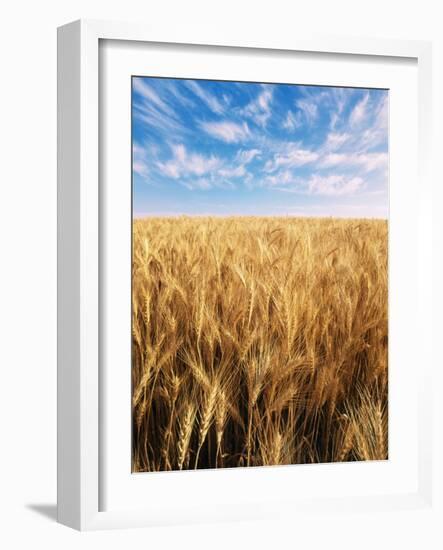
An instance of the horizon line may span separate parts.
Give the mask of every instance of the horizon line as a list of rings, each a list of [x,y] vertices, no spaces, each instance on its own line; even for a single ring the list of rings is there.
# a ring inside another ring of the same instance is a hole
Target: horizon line
[[[182,217],[191,218],[315,218],[328,219],[332,218],[337,219],[359,219],[389,221],[389,217],[377,216],[355,216],[333,215],[321,215],[299,214],[198,214],[176,213],[170,213],[166,214],[133,214],[132,221],[149,218],[178,218]]]

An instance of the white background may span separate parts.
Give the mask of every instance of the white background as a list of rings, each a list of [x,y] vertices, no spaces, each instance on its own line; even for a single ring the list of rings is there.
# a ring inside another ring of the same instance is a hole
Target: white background
[[[434,40],[434,98],[435,144],[442,147],[442,109],[437,100],[443,98],[443,49],[442,18],[437,1],[404,2],[333,0],[253,2],[235,0],[209,1],[81,0],[55,3],[44,0],[33,2],[18,1],[2,6],[1,50],[0,123],[1,132],[0,219],[1,268],[0,273],[0,362],[2,377],[0,400],[1,436],[0,470],[1,510],[0,545],[6,548],[96,548],[101,545],[111,548],[134,548],[141,545],[146,548],[289,548],[297,546],[309,548],[425,549],[442,548],[443,536],[434,516],[423,512],[405,512],[395,514],[305,517],[300,521],[296,516],[291,523],[270,522],[210,525],[80,534],[56,524],[46,516],[55,516],[56,468],[56,174],[56,27],[78,17],[170,22],[171,26],[234,28],[245,31],[252,26],[265,34],[278,34],[280,29],[296,32],[298,26],[323,33]],[[434,200],[436,250],[443,250],[443,226],[436,193]],[[438,445],[436,459],[442,463],[442,407],[436,398],[435,408],[440,420],[434,427]],[[442,172],[437,159],[435,170],[436,192],[441,203]],[[434,292],[437,313],[442,310],[441,291],[436,285]],[[440,341],[442,327],[440,319],[436,316],[434,326]],[[435,281],[443,280],[440,262],[436,267]],[[436,482],[441,484],[441,473],[436,469]],[[442,507],[435,512],[443,520]]]

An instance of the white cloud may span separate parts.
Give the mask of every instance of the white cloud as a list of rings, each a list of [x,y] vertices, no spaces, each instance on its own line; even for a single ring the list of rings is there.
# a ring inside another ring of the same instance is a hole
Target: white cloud
[[[297,113],[299,119],[304,118],[306,122],[311,125],[316,122],[320,115],[320,110],[329,117],[329,128],[334,131],[338,123],[342,121],[342,115],[346,106],[346,102],[350,96],[350,91],[343,88],[335,87],[314,88],[307,86],[300,86],[299,91],[303,97],[294,103],[299,109]],[[291,121],[287,121],[290,126]]]
[[[156,91],[142,78],[133,78],[133,88],[138,94],[142,96],[144,100],[157,106],[160,110],[169,115],[174,117],[176,116],[174,111],[164,100],[160,98]]]
[[[347,195],[352,194],[359,190],[363,187],[364,182],[362,178],[357,176],[348,178],[342,175],[335,175],[321,176],[314,173],[307,182],[307,190],[308,194],[333,196],[342,195]]]
[[[245,165],[241,164],[237,165],[239,166],[228,168],[224,168],[220,169],[218,173],[223,177],[241,177],[246,175]]]
[[[284,170],[272,175],[266,176],[265,181],[266,184],[272,187],[279,185],[283,185],[283,186],[291,184],[296,184],[297,181],[289,170]]]
[[[330,153],[325,155],[321,161],[320,165],[323,167],[333,167],[344,164],[349,163],[350,155],[342,153]]]
[[[171,146],[173,153],[173,158],[166,162],[158,162],[157,165],[159,169],[163,174],[176,179],[182,176],[202,176],[212,172],[218,168],[221,164],[221,160],[217,157],[213,155],[206,157],[200,154],[194,153],[189,154],[183,144]]]
[[[176,145],[172,145],[171,147],[173,151],[175,157],[182,163],[184,163],[186,156],[187,155],[185,146],[182,144],[178,144]]]
[[[187,108],[195,108],[196,106],[195,102],[183,93],[182,92],[177,85],[176,81],[172,80],[166,80],[167,85],[167,89],[174,97],[174,98],[178,100],[180,104]]]
[[[344,133],[330,132],[327,137],[324,147],[326,151],[334,151],[338,149],[344,145],[351,137],[349,133]]]
[[[161,172],[165,175],[172,178],[176,179],[180,177],[181,172],[179,163],[172,161],[171,161],[164,163],[158,162],[157,165]]]
[[[135,105],[134,110],[134,116],[139,120],[159,131],[163,132],[168,135],[172,132],[176,134],[186,132],[186,129],[181,124],[170,117],[164,115],[160,112],[152,109]]]
[[[226,121],[220,122],[200,122],[200,127],[207,133],[213,137],[229,143],[235,143],[247,140],[250,136],[250,131],[246,121],[242,124],[238,124],[234,122]]]
[[[361,100],[356,104],[351,113],[349,118],[349,122],[351,126],[355,126],[359,124],[365,120],[367,112],[366,109],[369,99],[369,93],[367,92]]]
[[[361,167],[364,171],[369,172],[382,168],[386,168],[388,161],[388,154],[384,152],[379,153],[331,153],[326,155],[322,160],[320,164],[324,167],[346,166],[347,167]]]
[[[348,131],[332,131],[328,134],[321,151],[325,156],[322,164],[327,165],[349,164],[362,167],[368,171],[387,164],[387,153],[366,153],[376,147],[386,149],[388,134],[387,130],[388,124],[388,96],[384,94],[378,101],[370,99],[369,93],[366,93],[362,99],[355,105],[349,117]],[[339,152],[343,155],[333,154]]]
[[[224,113],[225,108],[215,95],[213,95],[208,91],[201,86],[194,80],[185,81],[186,86],[198,97],[205,103],[210,110],[219,115]]]
[[[250,117],[258,126],[265,127],[272,113],[271,109],[271,105],[273,97],[273,92],[272,88],[266,85],[262,85],[264,89],[255,100],[251,101],[245,108],[240,111],[240,114]]]
[[[199,154],[191,154],[186,160],[183,164],[185,169],[188,173],[198,175],[202,175],[212,171],[220,164],[220,160],[214,156],[209,157],[205,157]]]
[[[147,176],[149,172],[148,163],[147,164],[145,149],[136,143],[133,143],[133,172],[143,177]]]
[[[282,125],[283,128],[289,131],[293,131],[298,128],[302,125],[302,121],[300,119],[300,113],[299,111],[296,115],[290,109],[287,113],[286,117]]]
[[[247,150],[239,150],[236,155],[236,160],[241,163],[246,165],[247,164],[251,162],[254,158],[261,156],[261,151],[258,149],[251,149]]]
[[[246,172],[246,173],[242,181],[245,186],[249,189],[253,189],[254,185],[254,177],[250,172]]]
[[[273,159],[266,162],[264,169],[267,172],[272,172],[281,167],[297,167],[316,161],[319,157],[319,153],[309,150],[300,148],[298,144],[289,144],[285,153],[278,153],[274,155]]]
[[[317,105],[314,101],[307,99],[300,99],[296,101],[296,106],[300,109],[304,116],[307,122],[310,124],[314,123],[318,116],[318,109]]]
[[[256,157],[261,155],[261,151],[257,149],[241,150],[240,148],[237,152],[234,158],[234,165],[223,166],[222,168],[218,170],[218,175],[224,178],[237,178],[242,177],[246,183],[250,183],[252,178],[251,174],[246,170],[246,166]]]
[[[362,132],[358,140],[358,145],[360,149],[367,150],[378,146],[386,142],[388,134],[389,113],[388,106],[388,97],[386,94],[376,107],[376,112],[373,124]]]
[[[389,117],[388,100],[388,96],[386,93],[382,98],[378,105],[377,110],[375,124],[376,127],[381,130],[386,130],[388,127]]]
[[[330,129],[334,130],[340,120],[346,104],[346,97],[349,96],[349,91],[345,96],[345,92],[343,88],[331,88],[331,99],[333,104],[335,108],[331,108],[330,121]]]
[[[307,178],[296,177],[290,170],[282,170],[275,174],[266,176],[264,180],[264,184],[278,191],[308,195],[334,196],[351,195],[364,188],[364,181],[360,176],[330,175],[326,175],[314,174]]]

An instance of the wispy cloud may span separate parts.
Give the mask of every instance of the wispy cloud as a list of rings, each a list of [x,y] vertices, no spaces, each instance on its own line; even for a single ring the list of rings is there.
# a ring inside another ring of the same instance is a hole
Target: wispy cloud
[[[292,110],[288,110],[285,118],[282,125],[283,128],[289,131],[293,131],[302,126],[301,113],[299,112],[295,114]]]
[[[236,185],[233,182],[226,178],[217,178],[214,174],[209,177],[199,178],[192,178],[185,180],[181,183],[184,187],[191,191],[208,191],[214,188],[223,189],[229,189],[231,190],[236,189]]]
[[[261,127],[266,127],[267,123],[270,118],[272,113],[271,109],[271,105],[273,97],[273,90],[271,86],[267,85],[262,85],[263,89],[256,99],[250,102],[240,111],[241,115],[249,117],[253,120],[255,124]]]
[[[231,95],[224,93],[222,96],[223,101],[226,106],[228,107],[231,103],[232,99]]]
[[[369,99],[369,93],[366,93],[362,99],[356,104],[351,113],[349,118],[349,122],[351,126],[356,126],[364,121],[366,118],[367,107]]]
[[[319,113],[318,108],[316,102],[309,99],[300,99],[295,102],[297,107],[303,115],[307,123],[311,125],[315,122],[317,118]]]
[[[335,151],[343,146],[351,137],[349,133],[343,132],[345,133],[330,132],[327,136],[324,146],[325,151]]]
[[[290,171],[285,171],[273,176],[269,176],[265,179],[267,184],[273,186],[275,190],[290,193],[296,193],[302,195],[341,196],[346,195],[352,195],[364,188],[364,179],[358,176],[350,176],[334,174],[325,175],[317,174],[313,174],[307,178],[295,177]]]
[[[241,149],[237,151],[236,155],[236,159],[238,163],[245,164],[245,165],[249,163],[255,158],[261,156],[262,152],[258,149],[253,148],[255,149],[243,150]]]
[[[179,86],[180,81],[172,80],[166,80],[166,86],[169,93],[177,100],[178,100],[179,104],[186,108],[192,108],[192,109],[196,108],[195,102],[183,92]]]
[[[330,168],[339,166],[344,167],[361,167],[366,172],[370,172],[379,169],[387,167],[388,161],[388,154],[384,152],[379,153],[331,153],[326,155],[322,160],[320,164],[321,166]]]
[[[245,121],[241,124],[230,121],[223,121],[219,122],[200,122],[200,126],[206,133],[215,138],[226,142],[227,143],[237,143],[246,141],[251,135],[248,125]]]
[[[202,176],[213,171],[221,165],[221,160],[217,157],[213,155],[209,156],[205,156],[197,153],[188,153],[184,145],[184,144],[172,145],[173,158],[165,162],[157,162],[157,167],[163,174],[172,178],[176,179],[182,176]]]
[[[133,152],[133,171],[137,174],[144,178],[149,174],[149,169],[145,149],[138,144],[134,142],[132,150]]]
[[[278,186],[285,186],[291,184],[297,185],[297,180],[294,176],[291,171],[287,170],[283,170],[275,174],[266,176],[264,181],[266,185],[273,187]]]
[[[142,78],[133,78],[133,89],[145,100],[148,105],[154,105],[162,111],[168,115],[176,118],[175,112],[164,100],[160,98],[156,91]]]
[[[133,107],[133,116],[142,123],[149,126],[158,132],[167,133],[173,132],[183,134],[186,130],[174,108],[169,105],[164,99],[159,96],[155,89],[146,82],[146,78],[133,78],[132,86],[135,93]]]
[[[273,158],[267,161],[264,167],[265,172],[272,172],[282,167],[298,167],[316,161],[319,157],[319,153],[315,151],[302,148],[299,143],[291,143],[287,145],[285,153],[278,153],[274,154]]]
[[[213,112],[219,115],[223,114],[225,111],[225,106],[219,101],[217,97],[212,94],[195,80],[185,80],[186,85],[200,100],[204,102],[209,109]]]
[[[389,121],[388,100],[387,96],[384,96],[374,110],[376,111],[373,124],[369,125],[361,132],[357,141],[357,144],[359,148],[366,151],[379,146],[387,142],[388,126]]]
[[[332,175],[324,176],[313,174],[307,182],[308,192],[311,194],[332,196],[353,194],[364,186],[364,180],[360,177],[357,176],[353,177],[347,177],[343,175]]]
[[[186,128],[182,124],[182,123],[173,118],[150,106],[138,104],[134,104],[133,110],[134,118],[158,132],[161,132],[169,136],[171,132],[177,134],[177,133],[182,134],[186,132]]]
[[[243,164],[239,164],[238,166],[223,168],[218,171],[219,175],[223,177],[230,178],[235,178],[242,177],[246,175],[246,170],[244,165]]]
[[[331,101],[330,110],[330,121],[329,125],[331,130],[335,130],[338,123],[342,120],[342,116],[346,105],[349,100],[350,92],[345,93],[345,89],[341,88],[331,88],[329,91],[329,96]]]

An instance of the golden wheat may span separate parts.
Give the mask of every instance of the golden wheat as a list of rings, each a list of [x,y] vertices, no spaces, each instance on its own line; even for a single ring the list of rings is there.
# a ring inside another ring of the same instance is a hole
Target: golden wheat
[[[247,217],[219,218],[182,217],[138,219],[133,222],[132,311],[133,471],[148,471],[360,460],[386,459],[388,451],[387,427],[387,325],[387,222],[380,220],[357,220]]]

